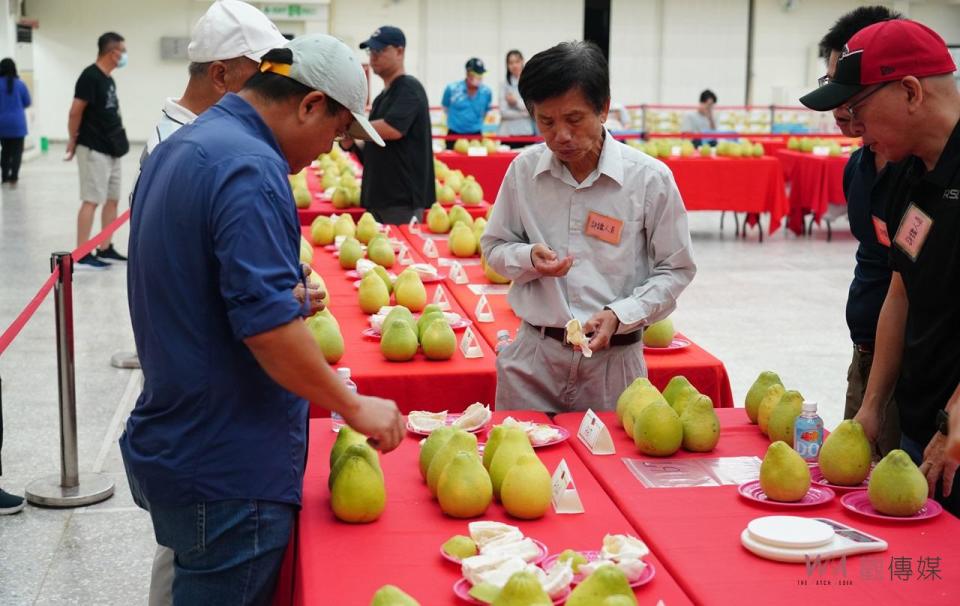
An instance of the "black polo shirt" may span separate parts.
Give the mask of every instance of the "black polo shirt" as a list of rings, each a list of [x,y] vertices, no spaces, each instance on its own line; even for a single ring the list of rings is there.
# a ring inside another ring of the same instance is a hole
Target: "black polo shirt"
[[[434,174],[430,115],[427,95],[421,83],[412,76],[404,75],[399,77],[375,98],[369,117],[370,121],[382,119],[402,134],[401,139],[385,141],[385,147],[366,145],[360,155],[364,167],[361,192],[361,205],[368,209],[382,209],[392,207],[427,208],[435,202],[435,178]]]
[[[844,170],[844,191],[847,202],[849,224],[852,233],[859,243],[856,253],[856,263],[846,306],[846,318],[853,344],[870,345],[874,343],[879,314],[888,289],[891,277],[889,262],[889,241],[886,223],[886,208],[891,166],[886,167],[878,173],[876,169],[875,154],[865,146],[852,154]]]
[[[901,273],[909,301],[903,358],[895,395],[899,407],[902,433],[924,445],[934,436],[937,410],[944,408],[960,381],[960,303],[957,298],[960,288],[960,122],[954,129],[934,169],[927,172],[922,161],[914,157],[902,163],[891,177],[892,191],[888,213],[892,244],[890,258],[892,270]]]

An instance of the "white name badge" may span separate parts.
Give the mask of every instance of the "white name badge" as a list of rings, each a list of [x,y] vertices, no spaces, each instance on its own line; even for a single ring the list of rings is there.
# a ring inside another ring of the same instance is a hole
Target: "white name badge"
[[[465,358],[471,359],[474,358],[481,358],[484,356],[483,351],[476,336],[471,327],[467,327],[460,342],[460,349]]]
[[[934,220],[915,205],[911,203],[900,224],[895,236],[894,241],[898,248],[908,256],[912,261],[916,261],[930,232]]]
[[[561,514],[568,514],[583,513],[584,509],[568,466],[565,460],[562,458],[552,477],[552,504],[556,513]]]
[[[600,418],[596,415],[592,409],[588,409],[582,421],[578,431],[578,437],[594,455],[610,455],[615,454],[615,449],[611,435],[609,430]]]

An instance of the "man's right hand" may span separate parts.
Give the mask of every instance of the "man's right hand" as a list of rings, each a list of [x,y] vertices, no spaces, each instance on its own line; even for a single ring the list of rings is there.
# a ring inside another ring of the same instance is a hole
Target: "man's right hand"
[[[538,243],[533,246],[531,253],[531,260],[536,271],[542,275],[553,277],[561,277],[567,274],[573,263],[573,256],[568,256],[563,259],[559,259],[555,251],[542,243]]]
[[[74,158],[76,146],[76,142],[72,141],[68,142],[63,160],[66,161],[70,161]]]
[[[344,415],[344,419],[350,427],[367,436],[372,446],[385,453],[390,452],[398,446],[404,437],[405,431],[403,418],[394,401],[375,397],[358,395],[359,405],[354,413],[348,415]]]

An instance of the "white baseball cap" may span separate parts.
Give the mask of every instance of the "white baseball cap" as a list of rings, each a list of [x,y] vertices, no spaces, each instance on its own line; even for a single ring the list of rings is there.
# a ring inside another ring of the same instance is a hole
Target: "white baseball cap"
[[[265,14],[255,7],[240,0],[216,0],[195,25],[187,51],[189,60],[196,63],[204,63],[246,57],[259,63],[262,55],[274,48],[282,47],[287,41],[282,35],[277,27]]]
[[[347,108],[353,116],[354,120],[349,129],[349,135],[354,138],[372,141],[380,146],[385,146],[384,141],[367,119],[364,113],[368,91],[367,77],[353,52],[341,41],[331,36],[322,34],[313,34],[297,37],[283,45],[290,53],[287,58],[291,63],[273,59],[273,55],[262,60],[261,71],[276,73],[290,78],[310,88],[323,93]]]

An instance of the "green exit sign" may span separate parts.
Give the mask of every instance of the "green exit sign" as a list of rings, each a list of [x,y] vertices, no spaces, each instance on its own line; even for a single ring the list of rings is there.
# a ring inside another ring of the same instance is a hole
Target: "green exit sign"
[[[322,7],[314,5],[286,4],[275,5],[271,4],[263,6],[262,10],[266,16],[275,19],[315,19],[322,16],[321,11]]]

